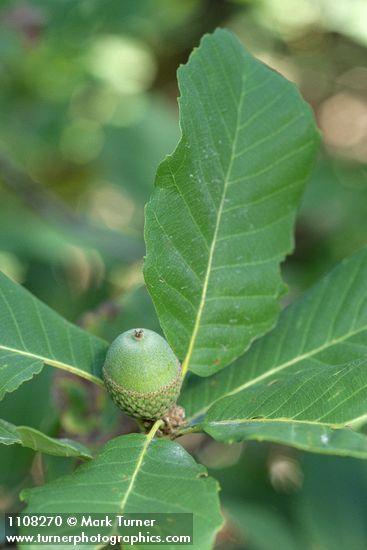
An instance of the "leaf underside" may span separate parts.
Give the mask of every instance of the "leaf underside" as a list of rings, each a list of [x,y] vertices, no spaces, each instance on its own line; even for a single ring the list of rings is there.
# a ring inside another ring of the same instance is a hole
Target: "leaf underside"
[[[170,441],[161,439],[149,440],[149,437],[137,433],[112,439],[94,460],[80,467],[71,475],[60,478],[50,484],[23,492],[22,498],[28,502],[27,513],[52,512],[85,513],[87,508],[88,513],[194,513],[194,539],[193,550],[211,550],[216,533],[222,523],[219,507],[217,482],[207,477],[204,467],[195,463],[192,457],[179,445]],[[118,534],[117,527],[106,528],[105,534]],[[177,547],[169,544],[164,546],[158,545],[157,549],[161,548],[172,549]],[[139,545],[141,549],[150,548],[150,545]],[[83,545],[74,547],[83,549]],[[97,548],[91,544],[89,548]]]
[[[154,192],[146,210],[145,235],[147,250],[144,272],[147,286],[152,297],[165,335],[183,364],[183,372],[188,368],[199,375],[207,376],[223,368],[244,352],[254,339],[268,331],[275,323],[279,310],[278,300],[284,291],[279,264],[293,248],[293,230],[296,210],[313,162],[318,136],[310,109],[303,101],[294,85],[252,57],[232,34],[218,29],[213,35],[205,36],[187,64],[179,69],[181,139],[174,153],[166,158],[158,169]]]
[[[10,445],[15,444],[19,444],[37,451],[55,456],[91,458],[92,456],[89,450],[83,445],[77,442],[67,439],[58,439],[52,438],[33,428],[24,426],[17,426],[0,419],[0,444]]]
[[[277,327],[260,341],[254,344],[251,350],[222,373],[218,373],[210,380],[197,379],[190,382],[181,400],[192,421],[204,415],[204,427],[212,436],[222,440],[256,439],[276,441],[320,452],[366,456],[366,437],[343,427],[357,426],[367,419],[367,305],[366,291],[367,271],[367,249],[363,248],[342,262],[328,275],[305,294],[304,298],[287,308],[281,315]]]
[[[102,384],[100,376],[103,359],[107,349],[107,343],[100,339],[81,330],[64,319],[21,287],[0,273],[0,400],[4,397],[5,393],[14,391],[24,382],[30,379],[41,371],[45,363],[74,373],[98,384]]]

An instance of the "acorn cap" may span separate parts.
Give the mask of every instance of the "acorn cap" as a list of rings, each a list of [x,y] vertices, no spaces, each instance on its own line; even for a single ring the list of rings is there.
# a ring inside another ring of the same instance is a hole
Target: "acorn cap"
[[[122,410],[135,417],[147,419],[161,418],[176,401],[181,387],[181,371],[180,364],[174,353],[166,341],[160,335],[148,329],[133,329],[123,333],[115,339],[108,350],[103,369],[103,376],[106,386],[114,401]]]

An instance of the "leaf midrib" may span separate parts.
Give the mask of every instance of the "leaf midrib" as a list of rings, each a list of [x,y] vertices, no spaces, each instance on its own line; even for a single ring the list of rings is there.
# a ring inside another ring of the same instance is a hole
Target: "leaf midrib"
[[[240,125],[239,124],[240,114],[242,110],[242,106],[244,97],[244,78],[242,77],[242,82],[241,92],[238,104],[236,123],[231,150],[231,154],[224,180],[222,195],[217,214],[217,217],[212,240],[209,251],[208,262],[203,284],[202,292],[198,309],[186,356],[182,364],[182,377],[184,377],[187,372],[191,358],[193,353],[196,340],[200,327],[201,320],[205,305],[214,255],[225,201],[227,190],[229,186],[230,177],[237,147],[238,134]]]
[[[124,512],[124,509],[131,493],[133,489],[137,476],[142,465],[146,454],[151,443],[160,425],[160,421],[158,421],[153,427],[147,436],[143,446],[138,457],[137,463],[132,475],[129,485],[121,502],[119,508],[120,512]]]
[[[146,436],[144,444],[141,449],[139,456],[128,486],[123,498],[119,506],[119,512],[123,514],[126,505],[131,494],[133,490],[137,476],[140,470],[149,447],[162,423],[159,419],[153,426],[149,433]],[[113,525],[111,533],[117,533],[117,519]],[[97,546],[97,550],[104,548],[104,546]]]
[[[360,330],[350,332],[339,338],[334,339],[317,348],[315,348],[309,352],[302,354],[278,366],[239,386],[233,390],[225,393],[216,399],[206,407],[204,407],[189,419],[189,422],[207,412],[208,409],[218,401],[235,394],[262,381],[283,370],[319,353],[356,335],[366,330],[367,326],[363,326]]]
[[[9,352],[26,357],[30,357],[38,360],[44,363],[69,372],[73,374],[77,375],[90,381],[102,387],[104,387],[103,381],[96,376],[71,365],[57,360],[48,358],[34,353],[10,347],[2,345],[0,345],[0,350],[8,351]]]

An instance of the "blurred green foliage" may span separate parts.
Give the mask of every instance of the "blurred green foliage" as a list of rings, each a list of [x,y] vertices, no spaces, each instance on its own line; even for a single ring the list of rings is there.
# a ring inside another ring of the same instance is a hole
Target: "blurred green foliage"
[[[362,0],[135,0],[1,0],[0,9],[0,268],[66,317],[108,340],[134,324],[159,330],[156,315],[142,282],[144,205],[152,189],[157,165],[174,147],[179,136],[175,72],[204,33],[222,25],[233,30],[252,53],[296,83],[313,108],[323,136],[323,148],[299,216],[296,251],[283,268],[290,290],[291,301],[339,260],[367,242],[367,3]],[[367,545],[364,517],[367,471],[364,462],[294,454],[274,446],[247,445],[242,455],[199,438],[185,442],[216,472],[230,520],[217,545],[223,549],[268,550],[262,529],[269,528],[281,549],[363,550]],[[50,433],[77,436],[95,446],[115,433],[131,430],[133,426],[99,393],[71,378],[56,376],[46,368],[43,375],[28,383],[1,404],[0,413],[7,420],[42,428]],[[15,447],[0,450],[0,502],[2,509],[17,509],[15,493],[24,483],[38,483],[62,474],[75,463],[46,457],[41,464],[33,452]]]

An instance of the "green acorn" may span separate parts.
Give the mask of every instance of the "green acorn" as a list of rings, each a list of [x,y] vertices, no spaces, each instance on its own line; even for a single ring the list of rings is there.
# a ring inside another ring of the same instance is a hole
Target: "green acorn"
[[[131,416],[141,419],[153,420],[162,418],[175,403],[180,391],[181,383],[181,365],[169,345],[159,334],[147,329],[132,329],[121,334],[113,341],[107,353],[103,369],[103,376],[105,384],[113,400],[117,406]]]

